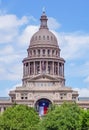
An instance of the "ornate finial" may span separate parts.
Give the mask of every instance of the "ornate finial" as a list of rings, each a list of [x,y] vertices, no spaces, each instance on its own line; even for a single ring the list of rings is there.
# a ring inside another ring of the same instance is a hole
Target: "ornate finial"
[[[47,24],[47,20],[48,20],[46,15],[45,12],[45,7],[43,7],[42,12],[43,12],[40,19],[41,22],[40,29],[48,29]]]
[[[45,14],[45,8],[44,6],[42,10],[43,14]]]

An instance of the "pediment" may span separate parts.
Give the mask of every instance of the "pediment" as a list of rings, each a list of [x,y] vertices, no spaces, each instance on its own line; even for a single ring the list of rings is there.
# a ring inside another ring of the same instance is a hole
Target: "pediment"
[[[57,81],[57,79],[49,75],[43,74],[45,75],[38,75],[34,77],[33,77],[28,81],[32,80],[30,81]]]

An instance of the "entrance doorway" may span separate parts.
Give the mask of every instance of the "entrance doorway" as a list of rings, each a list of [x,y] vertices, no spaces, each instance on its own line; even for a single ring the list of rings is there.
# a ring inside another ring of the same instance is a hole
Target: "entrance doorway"
[[[36,103],[35,105],[36,109],[39,114],[39,116],[42,116],[46,114],[50,105],[52,104],[50,100],[43,98],[41,99],[39,99]]]

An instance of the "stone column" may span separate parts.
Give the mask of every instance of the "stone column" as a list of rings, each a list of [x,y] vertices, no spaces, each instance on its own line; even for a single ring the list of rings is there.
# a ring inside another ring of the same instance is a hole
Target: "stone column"
[[[59,63],[59,75],[62,76],[62,65],[63,64]]]
[[[29,64],[28,62],[27,71],[27,75],[29,75]]]
[[[27,62],[26,64],[26,74],[27,76],[29,71],[28,67],[29,67]]]
[[[58,77],[59,75],[59,61],[58,63]]]
[[[23,62],[23,77],[25,74],[25,66]]]
[[[62,62],[62,76],[64,76],[64,64]]]
[[[64,76],[64,63],[63,65],[63,78]]]
[[[40,56],[42,56],[42,49],[40,49]]]
[[[34,66],[33,64],[34,68],[34,76],[35,74],[35,61],[33,62]]]
[[[63,64],[61,64],[61,69],[62,75],[63,77]]]
[[[46,72],[48,75],[48,61],[46,61]]]
[[[24,65],[24,74],[26,77],[26,62]]]
[[[45,52],[47,58],[47,48],[45,51]]]
[[[52,63],[53,74],[54,76],[54,60]]]
[[[52,62],[51,60],[50,70],[51,68],[51,74],[50,72],[51,76],[53,72],[52,67]]]
[[[40,75],[42,72],[42,70],[41,67],[42,69],[41,64],[41,60],[40,62]]]
[[[29,67],[29,76],[30,74],[30,61],[28,65]]]

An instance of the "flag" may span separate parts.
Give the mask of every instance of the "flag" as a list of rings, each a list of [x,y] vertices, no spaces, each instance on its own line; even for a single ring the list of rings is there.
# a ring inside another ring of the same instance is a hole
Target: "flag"
[[[46,114],[48,109],[48,102],[44,102],[43,101],[39,102],[39,115],[42,116]]]

